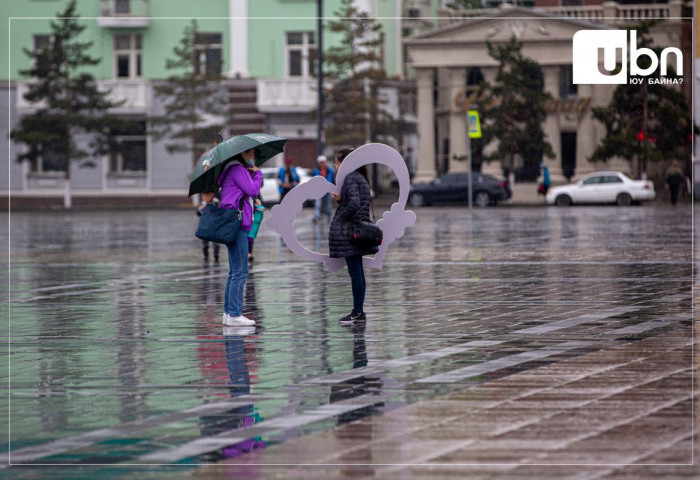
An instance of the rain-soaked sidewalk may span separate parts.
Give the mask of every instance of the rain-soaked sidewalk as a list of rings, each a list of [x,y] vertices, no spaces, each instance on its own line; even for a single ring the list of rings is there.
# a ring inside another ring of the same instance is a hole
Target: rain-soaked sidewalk
[[[191,235],[197,218],[187,210],[11,213],[11,261],[3,280],[9,323],[9,389],[2,402],[10,402],[9,446],[13,466],[0,471],[0,478],[329,478],[649,479],[698,478],[694,381],[696,360],[692,304],[692,228],[690,207],[645,206],[628,208],[491,208],[469,212],[464,208],[419,208],[417,225],[389,249],[382,271],[367,270],[367,327],[343,328],[336,321],[350,310],[351,294],[346,269],[331,274],[318,265],[296,259],[269,229],[261,228],[247,289],[245,314],[259,321],[255,329],[223,328],[220,323],[226,259],[222,251],[222,266],[202,264],[198,241]],[[327,224],[313,225],[308,209],[296,221],[298,237],[310,248],[325,251]],[[6,221],[0,233],[7,246]]]

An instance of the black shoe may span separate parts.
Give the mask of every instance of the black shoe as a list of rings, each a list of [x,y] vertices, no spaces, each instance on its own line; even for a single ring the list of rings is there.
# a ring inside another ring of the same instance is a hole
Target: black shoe
[[[364,312],[358,314],[353,311],[348,315],[339,319],[339,323],[344,324],[351,324],[357,322],[366,321],[366,316]]]

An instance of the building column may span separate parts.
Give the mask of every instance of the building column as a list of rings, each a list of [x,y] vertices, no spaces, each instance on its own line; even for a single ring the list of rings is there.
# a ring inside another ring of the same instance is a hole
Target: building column
[[[448,109],[449,115],[449,135],[450,139],[449,168],[449,172],[467,172],[467,136],[466,113],[455,105],[455,98],[466,88],[466,67],[462,68],[449,68],[449,89],[450,93]],[[455,160],[455,157],[461,158],[461,160]]]
[[[577,151],[576,168],[575,177],[579,177],[583,174],[591,172],[596,170],[596,166],[587,160],[593,153],[597,145],[599,145],[602,137],[598,138],[591,109],[595,104],[595,94],[593,85],[585,84],[578,85],[579,98],[591,98],[592,100],[590,107],[580,119],[577,131],[577,143],[576,147]],[[606,130],[601,125],[602,131]]]
[[[229,70],[226,75],[231,78],[246,78],[250,77],[248,61],[248,0],[229,0]]]
[[[417,105],[418,127],[418,155],[417,170],[413,179],[414,183],[430,181],[436,177],[435,164],[435,141],[434,134],[435,116],[433,98],[433,90],[434,74],[432,69],[422,68],[418,68],[414,71],[417,83]]]
[[[619,5],[617,1],[603,1],[601,4],[603,8],[603,16],[604,18],[602,23],[608,25],[615,25],[617,14],[618,9]]]
[[[543,156],[543,162],[549,169],[551,178],[553,183],[565,183],[561,162],[562,158],[561,143],[561,131],[559,119],[559,111],[547,114],[543,127],[545,138],[551,145],[554,154],[554,158]],[[560,66],[543,66],[544,84],[544,88],[545,92],[550,94],[553,99],[560,99],[559,83],[561,71]]]

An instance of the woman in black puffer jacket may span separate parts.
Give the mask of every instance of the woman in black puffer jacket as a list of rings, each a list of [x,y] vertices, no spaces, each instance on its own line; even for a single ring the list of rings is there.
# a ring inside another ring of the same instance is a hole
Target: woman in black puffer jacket
[[[340,323],[351,323],[367,320],[363,308],[366,286],[362,261],[362,256],[377,253],[378,247],[359,249],[353,246],[347,238],[346,227],[347,222],[354,218],[369,220],[369,216],[371,196],[366,167],[364,166],[345,176],[340,195],[334,194],[333,196],[339,204],[330,225],[329,238],[329,256],[335,258],[345,258],[351,280],[353,297],[353,309],[350,314],[340,319]],[[336,173],[342,162],[354,149],[344,149],[335,155]]]

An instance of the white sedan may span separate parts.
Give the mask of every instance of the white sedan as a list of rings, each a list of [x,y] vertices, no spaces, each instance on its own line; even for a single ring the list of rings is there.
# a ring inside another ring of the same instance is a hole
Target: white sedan
[[[591,204],[595,203],[614,204],[625,206],[637,202],[653,200],[655,196],[653,182],[646,180],[632,180],[623,173],[612,171],[593,172],[572,184],[550,188],[546,196],[546,202],[551,205],[564,206],[575,204]]]

